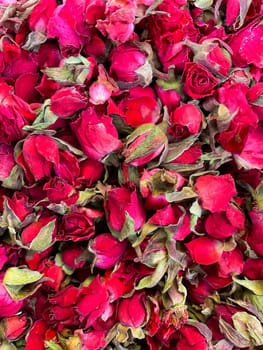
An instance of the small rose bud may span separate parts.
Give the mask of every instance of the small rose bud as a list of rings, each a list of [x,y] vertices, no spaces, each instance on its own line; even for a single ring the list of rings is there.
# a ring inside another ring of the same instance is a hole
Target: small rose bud
[[[145,51],[134,44],[129,43],[125,43],[118,46],[112,50],[110,58],[111,64],[110,69],[110,73],[115,80],[119,82],[124,82],[129,83],[138,82],[142,81],[142,85],[149,85],[152,79],[152,69],[150,64],[147,59],[147,55],[146,51]]]
[[[121,242],[114,237],[109,233],[104,233],[95,237],[94,240],[89,243],[89,250],[95,255],[94,264],[97,268],[107,269],[113,267],[120,259],[125,250],[127,245],[127,241]]]
[[[138,293],[136,293],[131,297],[123,299],[120,302],[118,310],[118,318],[121,323],[126,326],[135,328],[138,327],[142,326],[144,322],[146,317],[145,300],[145,294],[142,292]]]
[[[125,157],[125,162],[130,165],[139,166],[146,164],[158,156],[159,156],[166,150],[168,141],[166,136],[159,126],[150,123],[148,124],[144,124],[135,129],[127,138],[126,146],[123,152],[123,156]]]

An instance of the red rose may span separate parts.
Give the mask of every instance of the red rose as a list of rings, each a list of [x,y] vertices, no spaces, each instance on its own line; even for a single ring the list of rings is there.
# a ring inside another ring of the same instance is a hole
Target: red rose
[[[43,134],[44,135],[32,135],[28,137],[25,141],[23,145],[22,154],[22,159],[19,159],[19,162],[25,171],[27,178],[33,177],[35,181],[41,180],[45,178],[51,176],[51,170],[53,165],[58,165],[59,159],[59,155],[58,146],[56,142],[52,138],[48,136]]]
[[[45,184],[43,188],[47,193],[48,200],[52,203],[63,203],[63,202],[68,205],[70,205],[74,204],[77,200],[79,196],[79,194],[75,189],[73,186],[68,183],[63,179],[58,177],[53,177],[55,178],[52,178]]]
[[[89,249],[95,256],[94,265],[99,268],[106,269],[114,266],[120,259],[125,250],[127,245],[126,241],[121,242],[114,237],[109,233],[104,233],[95,237],[89,244]]]
[[[77,137],[80,143],[85,154],[91,159],[100,160],[108,154],[121,148],[122,142],[118,138],[118,134],[116,129],[112,122],[111,118],[105,115],[101,116],[97,115],[93,108],[89,108],[81,113],[80,117],[75,121],[70,124]]]
[[[84,187],[90,187],[100,179],[104,172],[104,167],[102,163],[96,160],[87,159],[83,161],[82,160],[79,164],[80,170],[80,175],[77,180],[80,184],[84,185]]]
[[[41,252],[45,250],[49,247],[54,243],[57,230],[57,216],[42,216],[37,221],[32,223],[26,227],[24,229],[21,234],[21,240],[24,245],[35,251]]]
[[[3,181],[10,175],[11,171],[15,164],[15,162],[13,154],[14,151],[12,146],[8,145],[3,143],[4,144],[0,144],[0,161],[1,165],[0,172],[0,181]]]
[[[80,321],[84,321],[85,327],[83,328],[87,328],[94,324],[95,321],[105,313],[106,315],[107,310],[110,306],[109,301],[109,295],[106,287],[101,281],[98,274],[87,287],[82,287],[81,291],[81,295],[80,299],[77,304],[76,310],[79,315]]]
[[[160,11],[149,17],[150,22],[149,29],[150,37],[149,35],[150,40],[153,40],[157,53],[165,71],[167,71],[172,64],[178,69],[182,69],[185,62],[189,60],[190,49],[182,43],[187,38],[196,41],[198,37],[198,29],[195,27],[193,19],[189,10],[186,6],[183,6],[182,1],[173,1],[165,0],[157,7],[157,11]],[[168,15],[164,15],[165,12]]]
[[[105,208],[110,228],[116,231],[121,231],[125,223],[126,219],[126,215],[127,213],[134,222],[134,229],[136,230],[140,229],[145,222],[145,214],[142,203],[140,199],[137,194],[136,190],[131,191],[126,188],[122,187],[120,188],[113,188],[107,192],[107,198],[105,204]]]
[[[145,295],[142,291],[141,293],[136,293],[132,296],[128,298],[122,299],[119,305],[118,312],[118,318],[121,324],[125,325],[126,326],[135,328],[140,326],[144,323],[146,316],[145,299]]]
[[[194,99],[197,99],[212,95],[214,91],[214,87],[219,83],[219,80],[214,77],[205,67],[199,64],[193,62],[189,62],[185,64],[182,79],[184,83],[184,89],[185,93]]]
[[[189,103],[189,104],[182,105],[171,112],[169,116],[170,126],[168,130],[175,138],[180,138],[189,136],[198,133],[200,129],[202,121],[202,113],[199,108]]]
[[[139,74],[140,68],[144,67],[148,63],[147,59],[147,55],[145,52],[135,45],[130,43],[127,43],[120,45],[113,49],[110,56],[111,65],[110,68],[110,73],[116,81],[127,82],[136,82],[139,78]],[[149,80],[151,80],[151,76],[152,72],[149,69]]]
[[[123,156],[126,158],[124,162],[130,165],[137,166],[146,164],[155,158],[162,155],[162,153],[166,151],[168,141],[166,135],[160,127],[156,125],[151,123],[141,125],[137,128],[129,135],[127,139],[126,146],[123,152]]]
[[[160,107],[157,101],[153,90],[149,87],[144,87],[138,86],[130,89],[128,96],[123,98],[120,103],[116,107],[112,100],[109,102],[108,113],[120,115],[126,124],[135,127],[145,123],[157,123],[160,118]]]
[[[29,326],[30,325],[29,318],[24,314],[19,314],[21,315],[16,315],[8,317],[2,320],[3,330],[4,328],[4,333],[6,337],[9,341],[13,341],[18,339],[22,337]]]
[[[223,252],[224,246],[223,242],[204,236],[194,239],[188,243],[185,244],[190,254],[190,255],[195,262],[202,265],[209,265],[218,262]]]
[[[70,87],[68,88],[64,88],[57,91],[51,98],[51,108],[50,106],[51,111],[55,113],[57,115],[63,118],[66,118],[71,116],[75,113],[85,108],[87,103],[85,96],[84,96],[74,87]]]
[[[63,240],[70,240],[75,241],[87,240],[95,234],[95,230],[94,221],[103,215],[100,211],[93,209],[81,207],[77,208],[68,214],[63,216],[59,235],[58,239]]]

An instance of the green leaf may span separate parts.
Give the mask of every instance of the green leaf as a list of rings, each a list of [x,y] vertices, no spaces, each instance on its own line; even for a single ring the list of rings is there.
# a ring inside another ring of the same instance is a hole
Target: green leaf
[[[233,280],[238,284],[248,289],[254,293],[254,294],[259,295],[263,295],[263,280],[250,280],[246,279],[242,280],[237,278],[238,277],[233,276]]]
[[[152,233],[156,230],[158,229],[158,227],[148,222],[146,222],[142,227],[140,234],[136,240],[134,242],[132,246],[134,247],[134,248],[138,246],[142,243],[146,236]]]
[[[256,202],[257,209],[261,211],[263,210],[263,183],[261,183],[256,189],[253,194],[253,196]]]
[[[7,178],[6,177],[2,183],[2,187],[14,190],[19,190],[23,187],[24,183],[24,176],[22,168],[21,168],[17,165],[16,165],[12,168],[11,172]]]
[[[166,198],[169,203],[178,202],[180,202],[188,199],[192,199],[198,197],[198,195],[189,187],[183,187],[183,188],[181,191],[169,193],[166,194]]]
[[[254,346],[258,346],[263,345],[263,330],[262,326],[260,322],[255,316],[251,315],[246,312],[236,312],[232,317],[233,323],[235,328],[243,337],[251,342]]]
[[[53,220],[48,223],[48,224],[41,228],[41,229],[38,234],[32,241],[30,245],[30,249],[38,252],[42,252],[48,248],[54,243],[52,238],[53,234],[56,224],[56,219]]]
[[[185,151],[191,147],[198,138],[199,135],[193,135],[195,136],[191,136],[181,141],[174,143],[172,143],[168,145],[168,149],[166,157],[164,161],[164,163],[169,163],[180,156]]]
[[[245,338],[234,328],[229,324],[221,318],[219,320],[219,326],[220,330],[231,343],[239,349],[240,348],[249,348],[250,346],[250,342]]]
[[[148,276],[145,277],[140,280],[138,285],[134,288],[137,290],[140,290],[146,288],[152,288],[156,286],[160,281],[166,272],[168,267],[168,264],[167,259],[162,259],[164,260],[161,260],[154,271],[152,275]]]
[[[34,271],[29,269],[25,267],[11,267],[9,268],[8,268],[4,276],[4,277],[3,281],[5,285],[20,286],[33,283],[39,281],[43,276],[42,274],[37,271]]]
[[[195,0],[194,2],[194,6],[198,7],[196,8],[204,9],[208,9],[212,6],[213,2],[213,0]]]
[[[35,293],[36,290],[41,286],[40,281],[42,279],[43,275],[37,271],[31,270],[25,267],[12,267],[6,270],[4,277],[3,282],[6,289],[10,295],[14,300],[20,300],[25,298]]]
[[[118,239],[121,241],[125,240],[127,238],[132,242],[137,238],[136,233],[134,229],[134,221],[126,211],[125,216],[125,222],[119,235]]]
[[[47,348],[47,350],[63,350],[63,348],[59,345],[55,343],[52,341],[45,341],[45,348]]]

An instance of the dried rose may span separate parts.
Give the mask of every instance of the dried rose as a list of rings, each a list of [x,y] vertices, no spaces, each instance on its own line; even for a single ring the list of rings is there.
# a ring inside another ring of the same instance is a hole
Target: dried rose
[[[202,113],[199,108],[191,104],[185,104],[175,109],[170,113],[169,118],[170,126],[167,130],[176,138],[182,138],[187,137],[191,135],[196,134],[200,131],[202,120]]]
[[[130,297],[121,300],[118,309],[118,318],[121,324],[122,324],[129,327],[134,327],[134,328],[142,326],[144,322],[146,317],[145,300],[145,293],[143,292],[137,293],[139,292],[135,293]]]
[[[151,209],[158,209],[168,204],[165,194],[175,192],[180,190],[185,182],[185,179],[178,173],[172,170],[167,170],[155,168],[151,170],[145,170],[140,178],[140,192],[143,198],[146,198],[145,207]]]
[[[75,113],[85,108],[87,103],[84,95],[79,92],[76,88],[77,87],[68,87],[70,88],[65,88],[61,89],[54,94],[51,99],[51,108],[50,106],[51,111],[55,113],[57,115],[62,118],[66,118],[71,116]]]
[[[140,229],[145,222],[146,215],[141,201],[135,189],[134,190],[130,190],[124,187],[110,189],[107,193],[105,204],[106,215],[108,219],[109,227],[114,230],[120,232],[123,228],[127,219],[129,215],[129,219],[133,221],[134,230]]]
[[[104,233],[97,236],[91,241],[89,243],[89,249],[95,256],[93,265],[99,268],[106,269],[113,267],[121,258],[125,250],[127,245],[126,241],[121,242],[115,238],[109,233]]]
[[[111,118],[105,115],[101,116],[97,115],[95,110],[93,108],[89,108],[80,114],[82,115],[75,121],[71,125],[72,128],[78,139],[85,154],[91,159],[100,160],[110,153],[119,149],[122,147],[122,142],[118,138],[118,134],[116,129],[112,122]]]
[[[110,101],[108,107],[108,113],[120,115],[126,124],[131,126],[136,127],[145,123],[156,123],[160,118],[160,107],[156,99],[154,92],[150,87],[145,87],[137,86],[129,89],[129,95],[123,98],[120,103],[116,106],[113,101]]]
[[[138,166],[146,164],[158,156],[159,156],[166,150],[168,141],[166,136],[159,126],[150,123],[148,124],[143,124],[137,128],[128,136],[125,149],[124,148],[123,154],[126,163],[134,166]]]
[[[193,260],[197,263],[203,265],[209,265],[218,262],[223,252],[224,246],[224,244],[220,241],[204,236],[202,237],[196,238],[185,244]]]
[[[30,322],[29,319],[26,314],[19,314],[21,315],[16,315],[8,317],[2,320],[1,325],[3,328],[5,336],[9,341],[13,341],[18,339],[22,337],[28,327]]]
[[[111,64],[110,69],[110,73],[113,78],[118,82],[128,82],[126,83],[136,82],[140,83],[140,81],[142,85],[147,85],[151,82],[152,78],[152,70],[150,65],[147,59],[147,55],[145,51],[139,48],[136,44],[130,43],[126,43],[118,46],[112,50],[110,57]]]
[[[20,164],[23,168],[28,178],[33,177],[35,181],[41,180],[45,178],[49,178],[51,175],[51,171],[53,164],[58,165],[59,159],[59,155],[58,146],[56,142],[49,136],[42,134],[38,135],[32,135],[28,137],[25,141],[23,145],[22,154],[23,159],[22,159]]]
[[[95,228],[94,224],[96,219],[102,217],[103,213],[97,210],[89,208],[80,207],[71,211],[70,213],[63,216],[58,237],[59,240],[71,240],[74,242],[85,240],[87,240],[92,237],[95,233]]]
[[[109,296],[106,287],[102,283],[98,275],[87,287],[82,287],[80,292],[81,292],[80,298],[77,303],[76,310],[78,314],[80,319],[84,324],[85,328],[89,327],[100,317],[107,313],[107,309],[109,306]]]
[[[214,93],[214,89],[219,82],[219,80],[212,75],[205,67],[197,63],[189,62],[185,64],[182,78],[184,83],[184,89],[185,93],[194,99],[197,99],[212,95]]]
[[[57,216],[43,216],[38,219],[38,221],[34,222],[25,228],[23,230],[21,234],[21,242],[30,249],[36,251],[41,252],[45,250],[51,246],[54,242],[57,230]]]

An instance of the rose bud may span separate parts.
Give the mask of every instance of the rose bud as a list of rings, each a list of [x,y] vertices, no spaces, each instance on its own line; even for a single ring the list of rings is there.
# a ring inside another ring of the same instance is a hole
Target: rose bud
[[[177,344],[176,349],[181,350],[191,349],[193,348],[197,350],[207,350],[208,346],[208,344],[206,338],[198,328],[199,327],[188,326],[190,325],[185,325],[180,328],[179,332],[181,333],[181,336]]]
[[[263,259],[261,258],[247,258],[245,262],[244,263],[243,275],[249,279],[252,280],[263,280]]]
[[[86,187],[92,187],[92,185],[96,183],[102,176],[105,170],[103,164],[100,162],[96,160],[87,159],[83,161],[82,160],[79,164],[80,170],[80,175],[77,180],[80,183]]]
[[[74,242],[85,240],[87,240],[92,237],[95,233],[95,228],[94,224],[95,220],[103,216],[103,212],[90,208],[80,207],[71,211],[70,213],[63,216],[58,237],[59,240],[70,240]]]
[[[171,112],[169,116],[169,122],[170,126],[167,130],[177,139],[184,138],[199,133],[202,121],[202,113],[199,108],[189,103],[189,104],[182,105]]]
[[[113,49],[110,56],[110,63],[111,61],[110,72],[111,76],[118,82],[126,83],[130,83],[137,82],[142,84],[140,85],[150,85],[152,78],[152,69],[150,64],[147,59],[147,53],[142,49],[134,44],[130,43],[126,43],[118,46]]]
[[[23,305],[23,301],[19,300],[13,300],[9,294],[8,293],[3,283],[3,275],[1,275],[0,278],[0,296],[1,304],[0,313],[0,317],[7,317],[11,316],[15,314],[21,309]]]
[[[228,40],[228,44],[231,48],[233,52],[232,58],[234,66],[239,67],[244,67],[251,64],[259,68],[263,68],[263,65],[261,53],[263,48],[263,44],[261,40],[260,40],[263,34],[263,26],[259,16],[257,19],[251,22],[247,25],[241,29],[235,32]]]
[[[201,204],[204,209],[210,210],[210,212],[214,213],[226,210],[232,197],[237,194],[234,180],[230,174],[222,175],[217,176],[213,175],[205,175],[199,176],[195,183],[194,188],[198,195],[201,201]]]
[[[79,316],[80,321],[85,323],[85,328],[89,328],[99,318],[106,314],[110,306],[109,301],[109,295],[106,287],[101,281],[98,274],[87,287],[82,287],[80,291],[81,295],[77,303],[76,310]]]
[[[224,76],[228,76],[228,74],[232,64],[231,57],[229,51],[231,51],[230,46],[227,51],[227,45],[222,41],[216,38],[217,39],[209,39],[205,40],[200,44],[195,43],[185,39],[185,44],[191,48],[194,52],[194,56],[193,61],[206,67],[210,71],[214,74],[218,74]]]
[[[157,94],[162,103],[162,105],[167,107],[168,111],[169,112],[170,112],[176,108],[179,104],[181,100],[181,97],[179,93],[172,87],[170,88],[165,86],[165,81],[157,80],[157,83],[155,87]]]
[[[93,265],[97,267],[103,269],[107,269],[113,267],[120,259],[125,250],[127,245],[127,241],[121,242],[114,237],[109,233],[104,233],[97,236],[91,241],[89,243],[89,249],[95,256]]]
[[[75,189],[74,186],[73,186],[68,183],[63,179],[58,177],[53,177],[55,178],[51,178],[44,186],[43,189],[46,191],[48,199],[51,203],[65,203],[66,205],[70,205],[74,204],[78,200],[79,194]]]
[[[92,104],[97,105],[103,104],[111,97],[112,93],[116,93],[119,89],[117,85],[113,79],[109,77],[104,67],[100,64],[98,67],[99,75],[97,81],[96,81],[90,86],[89,91],[89,100]]]
[[[244,262],[243,255],[239,248],[237,247],[231,251],[224,251],[222,255],[217,264],[218,276],[218,277],[225,278],[230,277],[234,274],[235,275],[239,275],[242,273],[243,269]],[[232,284],[232,279],[231,282]]]
[[[219,83],[219,80],[212,75],[203,65],[197,63],[191,62],[185,63],[185,65],[182,77],[182,81],[184,82],[184,90],[187,95],[194,99],[199,99],[213,94],[215,86]]]
[[[81,268],[85,265],[86,261],[86,260],[84,257],[84,248],[78,245],[71,245],[70,247],[63,249],[62,254],[61,252],[61,257],[63,264],[64,264],[72,269]]]
[[[250,169],[257,169],[261,170],[263,167],[263,160],[262,156],[263,150],[263,144],[262,140],[263,134],[263,129],[262,127],[258,127],[255,129],[250,130],[244,139],[244,146],[241,152],[242,153],[236,154],[234,156],[235,160],[239,168]]]
[[[81,113],[80,117],[75,121],[70,124],[85,154],[91,159],[100,160],[104,157],[110,153],[119,149],[122,147],[122,142],[118,138],[118,134],[116,129],[112,122],[112,118],[104,115],[101,116],[97,115],[95,109],[89,108]]]
[[[54,242],[57,230],[57,216],[41,216],[38,221],[34,222],[23,229],[21,236],[21,242],[30,249],[38,252],[42,252],[51,246]]]
[[[4,332],[6,338],[10,341],[14,341],[22,337],[24,334],[30,323],[28,317],[24,314],[19,314],[21,315],[16,315],[8,317],[2,320],[2,325]]]
[[[252,223],[251,228],[249,232],[247,237],[247,241],[250,246],[255,252],[257,254],[261,256],[263,256],[263,212],[255,208],[249,212],[249,216]]]
[[[214,290],[206,280],[207,279],[199,278],[198,281],[194,281],[194,283],[187,283],[187,285],[186,285],[190,300],[195,303],[200,304],[204,303],[205,299],[211,295],[213,294]]]
[[[103,35],[106,36],[108,35],[111,40],[123,43],[132,38],[134,28],[134,24],[137,6],[136,2],[119,2],[117,3],[113,1],[107,1],[106,4],[105,13],[106,17],[104,20],[100,19],[97,20],[97,24],[96,26]]]
[[[110,229],[120,232],[123,228],[128,216],[133,220],[134,230],[139,230],[145,222],[146,215],[145,214],[141,200],[137,194],[136,190],[130,190],[124,187],[119,188],[114,188],[108,191],[107,194],[105,204],[105,209]]]
[[[5,144],[0,144],[0,161],[1,165],[0,172],[0,181],[3,181],[8,178],[15,164],[15,162],[13,154],[14,150],[12,146]]]
[[[55,295],[48,297],[51,304],[50,310],[51,316],[61,331],[65,326],[77,325],[79,321],[78,321],[77,317],[76,310],[75,311],[77,301],[80,293],[78,288],[72,285],[69,285],[59,291]]]
[[[75,340],[74,344],[71,349],[70,344],[70,342],[72,342],[71,338],[73,338],[73,337],[69,338],[69,344],[67,342],[68,348],[68,350],[82,349],[83,350],[97,350],[104,349],[106,346],[105,331],[103,330],[92,330],[92,329],[84,333],[83,330],[78,329],[74,331],[74,337],[78,339],[78,341]]]
[[[24,193],[16,191],[13,195],[12,198],[5,197],[6,203],[8,207],[20,222],[23,222],[29,214],[33,212],[32,204],[29,203],[29,198]]]
[[[143,198],[146,198],[145,208],[150,209],[158,209],[163,207],[169,203],[166,198],[166,194],[180,190],[184,184],[185,180],[180,174],[172,170],[159,169],[157,168],[150,170],[144,170],[144,171],[140,179],[140,192]]]
[[[51,111],[60,117],[65,118],[72,116],[75,113],[85,108],[87,103],[85,96],[84,96],[78,91],[76,87],[67,87],[69,88],[64,88],[57,91],[51,98],[51,108],[50,106]]]
[[[157,101],[153,90],[149,87],[144,88],[140,86],[136,86],[129,90],[129,95],[123,98],[120,103],[116,106],[113,101],[109,101],[108,108],[108,114],[115,114],[120,115],[123,120],[126,124],[131,126],[136,127],[142,124],[149,123],[157,123],[160,118],[160,107]]]
[[[79,175],[80,171],[78,160],[71,152],[62,150],[59,150],[59,163],[56,165],[54,165],[54,171],[58,177],[60,177],[72,184],[74,183],[76,179]]]
[[[1,142],[6,144],[10,144],[19,140],[22,139],[25,134],[23,131],[23,128],[25,124],[25,122],[21,114],[15,110],[12,106],[1,104],[0,107],[0,119],[1,123],[0,136]]]
[[[123,156],[125,157],[125,163],[135,166],[140,166],[146,164],[158,156],[159,156],[166,150],[168,141],[166,136],[164,132],[156,125],[150,123],[148,124],[144,124],[135,129],[131,134],[127,137],[126,146],[123,152]]]
[[[150,224],[162,227],[167,231],[172,234],[173,239],[178,240],[176,241],[182,240],[189,235],[191,231],[190,222],[190,218],[189,214],[185,212],[183,208],[176,205],[169,204],[165,207],[156,211],[156,212],[148,221]]]
[[[204,236],[191,240],[188,244],[187,242],[185,245],[188,250],[193,261],[199,264],[204,265],[210,265],[215,263],[219,261],[223,253],[224,247],[224,243],[218,240],[212,239],[208,237]]]
[[[120,301],[118,309],[118,316],[119,322],[125,326],[136,328],[142,326],[145,321],[146,317],[145,298],[145,294],[144,292],[138,293],[139,292],[135,293],[131,296],[131,297],[123,299]]]
[[[29,25],[30,29],[32,32],[36,31],[38,32],[45,33],[47,28],[47,26],[49,19],[53,13],[56,8],[56,1],[54,0],[44,1],[46,0],[42,0],[37,3],[37,4],[33,9],[29,17]]]
[[[18,162],[24,170],[27,178],[33,177],[35,181],[38,181],[51,176],[51,170],[53,165],[59,163],[59,152],[57,143],[49,136],[42,134],[38,135],[32,135],[27,138],[23,144],[22,155],[21,154],[22,159],[18,159]]]

